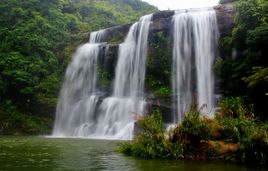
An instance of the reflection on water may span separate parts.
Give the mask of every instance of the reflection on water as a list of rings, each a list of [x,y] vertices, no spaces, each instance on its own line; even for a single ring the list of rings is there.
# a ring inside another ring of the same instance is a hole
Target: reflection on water
[[[54,139],[39,137],[0,137],[0,170],[76,170],[89,170],[96,171],[94,170],[125,171],[149,171],[153,170],[162,171],[176,170],[199,171],[245,171],[266,170],[259,168],[250,168],[239,165],[215,162],[205,162],[183,161],[157,160],[142,160],[124,156],[113,151],[117,143],[116,141],[69,139]]]

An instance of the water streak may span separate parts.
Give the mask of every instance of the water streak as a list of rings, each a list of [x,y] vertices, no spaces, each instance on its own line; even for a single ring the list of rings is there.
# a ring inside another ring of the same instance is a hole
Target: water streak
[[[176,123],[182,120],[183,117],[196,102],[198,109],[202,108],[201,111],[210,115],[212,115],[214,108],[214,79],[212,69],[217,47],[218,30],[215,10],[210,9],[206,9],[204,10],[181,10],[176,12],[173,18],[174,32],[173,60],[172,73],[172,82],[174,106],[173,122]]]
[[[148,15],[141,18],[140,21],[132,25],[127,36],[125,41],[120,45],[119,50],[119,56],[116,69],[115,83],[114,85],[113,96],[104,100],[101,106],[102,114],[98,121],[97,128],[95,136],[107,137],[111,137],[117,139],[132,139],[135,119],[134,119],[135,115],[143,114],[144,110],[145,103],[144,98],[144,84],[146,65],[145,65],[147,54],[147,43],[150,24],[151,19],[152,15]]]
[[[93,118],[96,111],[96,105],[98,101],[96,82],[97,82],[97,68],[98,58],[100,51],[100,44],[102,35],[106,32],[102,30],[99,32],[93,32],[90,37],[90,42],[85,44],[78,48],[72,59],[71,65],[70,63],[65,74],[65,80],[63,86],[61,90],[59,99],[56,111],[56,117],[53,132],[53,136],[78,136],[77,131],[75,128],[79,127],[85,123],[89,123],[93,121]]]

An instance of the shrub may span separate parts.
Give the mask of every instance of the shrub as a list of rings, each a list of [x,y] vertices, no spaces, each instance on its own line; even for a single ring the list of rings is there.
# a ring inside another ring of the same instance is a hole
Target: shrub
[[[206,159],[232,161],[236,161],[242,163],[258,165],[267,165],[268,161],[268,123],[263,123],[259,122],[255,119],[250,111],[244,104],[240,98],[231,98],[223,100],[221,103],[221,108],[217,113],[215,118],[208,118],[200,117],[200,111],[191,111],[186,115],[184,119],[175,129],[170,131],[167,139],[163,129],[163,124],[161,114],[158,110],[138,121],[138,125],[142,128],[143,132],[139,135],[131,142],[120,144],[119,151],[125,154],[138,157],[147,158],[163,158],[180,159],[184,158],[201,160]]]
[[[247,136],[248,132],[249,132],[256,127],[256,120],[254,119],[254,115],[252,111],[252,106],[250,105],[246,106],[244,100],[240,97],[230,97],[222,100],[219,105],[220,109],[216,114],[216,119],[219,123],[221,125],[221,129],[219,130],[220,138],[221,139],[228,142],[232,142],[236,143],[240,141],[243,137]]]
[[[268,162],[268,137],[267,132],[268,124],[266,123],[260,124],[254,117],[251,106],[247,107],[241,98],[236,98],[230,97],[232,98],[227,98],[223,100],[220,104],[220,110],[216,118],[222,126],[219,133],[222,140],[236,143],[240,144],[238,150],[235,154],[235,159],[240,162],[249,164],[260,165],[266,165]]]
[[[200,119],[200,112],[196,111],[192,111],[187,114],[182,122],[174,131],[178,141],[182,142],[183,141],[187,141],[192,144],[196,144],[200,143],[200,140],[208,140],[212,135],[212,133],[209,127],[204,123],[202,119]]]
[[[246,106],[244,101],[242,97],[229,97],[222,100],[219,105],[220,110],[219,113],[222,116],[228,116],[236,118],[239,117],[243,117],[248,116],[246,117],[251,117],[253,116],[252,107],[251,105]]]
[[[44,118],[39,117],[28,114],[28,115],[22,113],[9,101],[5,101],[0,107],[0,121],[1,119],[0,126],[0,134],[6,135],[19,134],[43,134],[48,133],[50,132],[50,128],[52,124],[52,119]]]
[[[140,126],[143,131],[143,132],[136,137],[135,138],[132,142],[128,142],[122,143],[119,146],[117,150],[127,155],[145,158],[149,159],[156,158],[182,158],[183,156],[183,145],[179,143],[175,143],[173,144],[168,141],[165,137],[163,129],[163,124],[162,117],[158,109],[150,115],[146,116],[142,119],[138,121],[138,125]]]
[[[262,129],[263,128],[254,128],[256,129],[251,129],[251,132],[240,141],[240,147],[236,155],[236,159],[241,162],[244,163],[255,165],[267,165],[268,163],[268,140],[267,131]]]

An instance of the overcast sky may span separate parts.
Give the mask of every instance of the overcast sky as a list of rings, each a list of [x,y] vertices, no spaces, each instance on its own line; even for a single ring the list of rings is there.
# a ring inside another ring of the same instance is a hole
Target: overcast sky
[[[141,0],[147,2],[157,7],[161,10],[174,9],[181,9],[192,8],[209,7],[217,5],[219,0]]]

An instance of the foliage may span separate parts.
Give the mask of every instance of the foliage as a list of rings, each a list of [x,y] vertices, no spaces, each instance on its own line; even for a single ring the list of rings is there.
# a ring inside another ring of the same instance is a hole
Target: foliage
[[[184,118],[180,125],[174,130],[174,134],[175,134],[178,141],[186,141],[186,143],[196,144],[200,143],[201,140],[206,140],[210,139],[212,133],[210,128],[209,128],[207,124],[200,119],[200,114],[202,114],[198,111],[190,111]]]
[[[234,118],[246,116],[253,116],[252,110],[252,106],[250,105],[246,107],[246,105],[243,99],[244,98],[238,97],[230,97],[223,99],[219,104],[220,111],[220,115],[233,117]]]
[[[29,135],[38,134],[47,134],[50,132],[50,128],[52,124],[52,119],[47,117],[37,117],[30,114],[24,114],[19,112],[16,108],[10,101],[6,101],[2,106],[0,109],[0,121],[1,119],[0,128],[0,134],[8,135],[9,134],[14,134],[14,133],[18,135],[23,134],[31,134]]]
[[[160,97],[168,97],[172,94],[171,91],[172,91],[170,87],[162,87],[158,88],[156,91],[155,89],[155,94]]]
[[[241,98],[227,98],[222,101],[218,110],[215,118],[207,118],[201,115],[200,111],[190,111],[185,117],[181,123],[176,126],[173,130],[170,130],[168,134],[163,132],[163,125],[161,115],[157,112],[144,118],[138,122],[143,131],[140,135],[139,135],[131,142],[120,144],[119,151],[127,155],[145,158],[164,158],[179,159],[183,158],[192,159],[206,159],[234,161],[247,164],[262,165],[267,165],[268,160],[268,123],[260,123],[252,116],[251,107],[247,107]]]
[[[149,38],[148,43],[149,41],[149,49],[146,68],[146,78],[145,83],[146,87],[150,88],[155,94],[161,97],[171,96],[171,91],[170,87],[171,83],[170,81],[171,75],[171,66],[172,48],[170,47],[171,43],[170,42],[169,35],[170,34],[165,31],[161,32],[154,32]]]
[[[146,116],[142,119],[138,121],[139,128],[140,127],[143,131],[143,132],[135,138],[132,142],[122,143],[119,145],[118,151],[128,155],[145,158],[149,159],[154,158],[182,158],[183,150],[183,145],[179,142],[172,144],[165,138],[163,130],[163,124],[162,117],[158,109],[150,115]]]
[[[267,159],[267,149],[268,145],[267,136],[268,134],[267,123],[259,123],[254,117],[251,106],[246,106],[242,99],[243,98],[235,98],[231,97],[223,100],[220,104],[220,110],[217,115],[216,119],[221,126],[219,133],[220,137],[216,137],[226,142],[231,142],[239,144],[239,148],[232,156],[233,160],[248,164],[261,165],[266,165],[268,160]]]
[[[265,68],[261,67],[257,67],[253,68],[253,70],[254,74],[248,77],[244,78],[244,81],[248,84],[248,88],[251,88],[258,87],[258,85],[263,84],[266,82],[268,82],[268,67]]]
[[[236,155],[236,159],[241,162],[243,163],[255,165],[267,165],[268,163],[268,139],[267,130],[263,129],[263,127],[253,127],[253,128],[249,130],[248,135],[244,137],[243,138],[240,142],[240,147]]]
[[[222,53],[225,59],[221,65],[221,70],[220,74],[222,78],[226,96],[230,95],[235,96],[246,96],[254,105],[254,109],[257,116],[262,119],[267,119],[266,113],[267,113],[266,107],[268,103],[268,97],[265,95],[268,91],[268,82],[266,78],[268,65],[266,57],[268,54],[267,46],[268,30],[268,2],[265,0],[238,0],[236,4],[237,15],[235,19],[235,26],[231,37],[223,38],[220,44],[221,45]]]

